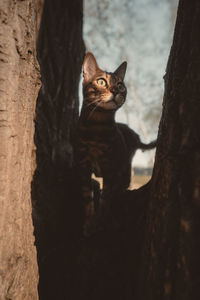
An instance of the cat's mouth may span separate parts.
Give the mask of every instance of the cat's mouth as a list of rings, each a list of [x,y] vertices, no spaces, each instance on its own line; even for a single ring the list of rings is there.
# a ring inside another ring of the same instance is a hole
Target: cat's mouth
[[[119,94],[114,95],[113,93],[107,97],[103,98],[99,106],[106,110],[115,110],[123,105],[124,101],[125,101],[123,97]]]
[[[119,106],[119,102],[118,104],[116,97],[114,96],[113,95],[112,99],[111,99],[107,102],[113,102],[116,106],[117,108]]]
[[[108,102],[113,101],[113,100],[115,97],[113,93],[108,93],[110,94],[103,95],[101,98],[103,102]]]

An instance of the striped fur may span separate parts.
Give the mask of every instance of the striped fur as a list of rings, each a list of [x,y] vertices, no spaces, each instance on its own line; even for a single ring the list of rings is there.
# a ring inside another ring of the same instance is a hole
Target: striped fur
[[[155,147],[155,143],[147,144],[141,143],[138,135],[131,129],[127,125],[115,122],[115,113],[125,102],[127,90],[123,80],[126,72],[126,62],[122,63],[114,73],[110,73],[102,71],[97,64],[96,60],[92,54],[88,53],[85,58],[83,66],[84,77],[83,86],[83,94],[84,98],[81,113],[79,120],[77,132],[76,153],[76,158],[81,184],[82,193],[85,210],[85,218],[84,233],[87,234],[95,217],[95,207],[93,199],[94,194],[91,176],[93,172],[97,177],[103,177],[103,190],[99,199],[98,212],[101,215],[105,215],[109,212],[111,201],[120,193],[126,190],[129,186],[131,174],[131,164],[132,158],[137,149],[150,149]]]

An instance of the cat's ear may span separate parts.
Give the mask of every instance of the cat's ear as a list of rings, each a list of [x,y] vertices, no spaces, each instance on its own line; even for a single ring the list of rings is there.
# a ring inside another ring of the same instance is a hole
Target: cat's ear
[[[85,81],[90,81],[92,78],[96,73],[99,69],[98,65],[94,56],[91,52],[88,52],[85,57],[84,59],[83,66],[83,76]]]
[[[123,81],[124,79],[127,67],[127,63],[126,61],[124,62],[115,70],[114,74],[118,76],[116,77],[118,77]]]

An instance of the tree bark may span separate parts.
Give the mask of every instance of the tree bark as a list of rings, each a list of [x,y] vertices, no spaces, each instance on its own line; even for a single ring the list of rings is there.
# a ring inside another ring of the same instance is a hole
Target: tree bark
[[[200,151],[199,138],[200,126],[199,122],[200,106],[199,96],[200,38],[198,30],[200,26],[200,5],[198,0],[190,1],[184,0],[180,1],[174,39],[165,76],[165,91],[162,118],[160,124],[155,165],[151,182],[140,190],[126,193],[123,198],[117,199],[112,208],[112,214],[121,227],[117,229],[110,227],[106,232],[99,232],[88,239],[80,240],[81,217],[78,187],[72,168],[73,157],[72,138],[78,115],[78,84],[84,50],[82,38],[82,2],[77,0],[72,3],[63,0],[57,1],[46,1],[38,45],[43,85],[38,98],[37,105],[35,141],[37,146],[37,169],[34,177],[32,194],[33,204],[33,214],[40,272],[39,290],[41,299],[88,299],[140,299],[158,300],[162,299],[179,300],[199,299],[200,259],[199,260],[200,245],[199,241],[200,221]]]
[[[72,169],[73,157],[72,139],[78,116],[79,103],[78,98],[78,91],[80,75],[84,52],[84,44],[82,38],[82,19],[83,7],[82,0],[69,1],[63,0],[49,0],[45,2],[38,41],[38,57],[41,69],[42,85],[37,101],[35,128],[35,141],[37,148],[37,167],[32,186],[33,215],[38,255],[39,271],[40,275],[39,288],[40,299],[70,299],[72,293],[75,294],[74,283],[76,286],[75,263],[77,247],[73,246],[81,230],[80,219],[80,207],[77,183]]]
[[[148,207],[146,229],[142,255],[138,289],[136,299],[147,299],[151,300],[169,299],[180,300],[200,299],[200,261],[199,257],[200,249],[200,143],[199,135],[200,129],[200,75],[200,37],[199,33],[200,23],[200,4],[198,0],[194,1],[180,0],[174,38],[168,63],[165,79],[165,92],[163,104],[163,111],[159,129],[158,144],[154,169],[149,193],[150,197]]]
[[[12,1],[1,1],[0,8],[0,34],[1,38],[0,45],[0,97],[1,95],[0,107],[0,220],[0,299],[38,299],[37,287],[38,281],[38,272],[31,214],[30,186],[34,167],[34,145],[33,141],[34,127],[33,121],[34,117],[36,97],[40,86],[39,73],[39,69],[36,57],[36,41],[42,5],[42,1],[35,1],[31,0],[23,1]]]

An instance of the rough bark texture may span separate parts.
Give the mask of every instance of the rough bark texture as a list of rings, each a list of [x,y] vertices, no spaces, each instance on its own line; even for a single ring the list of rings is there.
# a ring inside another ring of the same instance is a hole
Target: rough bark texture
[[[138,294],[136,298],[141,300],[146,299],[154,300],[167,299],[195,300],[200,298],[200,181],[200,117],[200,37],[199,33],[200,23],[200,4],[198,0],[194,1],[180,0],[174,38],[165,79],[165,90],[162,119],[160,123],[158,145],[155,164],[150,191],[150,196],[144,244],[142,258],[142,266],[140,274]]]
[[[200,107],[199,95],[200,45],[200,5],[198,0],[191,1],[181,0],[179,8],[175,34],[167,69],[163,112],[159,132],[155,166],[151,182],[140,190],[126,193],[112,205],[111,214],[118,226],[115,227],[109,224],[106,230],[95,234],[87,239],[80,239],[81,221],[81,207],[78,183],[71,167],[73,160],[72,138],[78,115],[78,83],[84,49],[82,38],[82,1],[77,0],[72,3],[62,0],[57,1],[49,0],[45,5],[38,46],[43,85],[38,97],[37,108],[35,141],[37,146],[37,169],[35,173],[32,192],[34,221],[40,273],[39,293],[42,300],[58,299],[91,300],[113,299],[118,300],[146,299],[153,300],[180,300],[199,299],[200,265],[199,255],[200,251],[199,235],[200,227],[200,151],[199,137],[200,127],[199,123]]]
[[[69,299],[70,295],[76,292],[75,285],[77,284],[75,278],[76,269],[74,260],[76,259],[77,245],[74,245],[81,228],[80,207],[78,200],[76,179],[73,175],[72,167],[73,159],[72,138],[78,117],[78,90],[81,68],[84,52],[84,44],[82,38],[82,0],[71,1],[61,0],[49,0],[45,2],[38,41],[38,57],[41,69],[42,85],[37,102],[35,129],[35,141],[37,148],[37,167],[32,185],[33,213],[40,275],[39,288],[40,299]]]
[[[33,123],[37,93],[40,86],[38,64],[36,58],[36,42],[37,30],[41,12],[41,2],[31,0],[23,1],[9,1],[3,0],[0,4],[0,117],[0,299],[38,299],[37,293],[38,273],[31,212],[30,188],[33,173],[34,151],[33,135],[34,133],[34,123]]]

